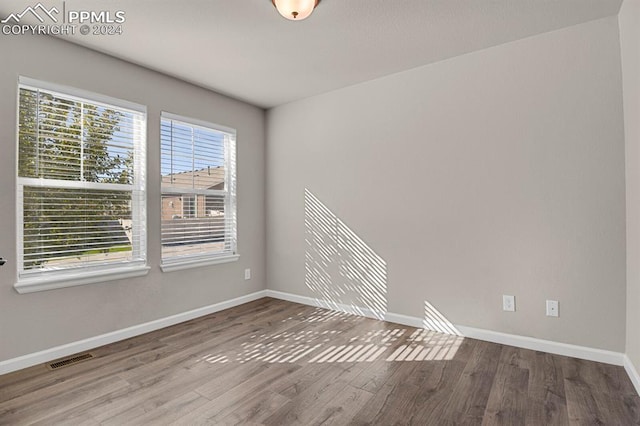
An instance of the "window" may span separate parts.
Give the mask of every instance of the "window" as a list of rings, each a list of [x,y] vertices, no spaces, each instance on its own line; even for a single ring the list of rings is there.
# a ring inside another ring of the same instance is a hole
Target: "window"
[[[21,77],[19,87],[17,206],[18,212],[18,281],[15,286],[19,292],[36,291],[146,274],[145,164],[146,116],[144,107],[112,99],[28,79]]]
[[[235,150],[236,130],[164,113],[161,120],[161,168],[162,202],[161,216],[162,268],[167,271],[234,260],[238,258],[236,251],[236,171]]]

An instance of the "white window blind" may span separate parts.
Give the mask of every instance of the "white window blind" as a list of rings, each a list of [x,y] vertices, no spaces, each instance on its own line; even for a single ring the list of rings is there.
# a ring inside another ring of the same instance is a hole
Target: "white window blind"
[[[54,279],[58,276],[106,271],[146,264],[145,181],[145,133],[146,117],[143,107],[138,110],[108,103],[104,98],[94,99],[63,93],[46,88],[46,83],[21,80],[19,87],[18,172],[17,187],[19,231],[18,240],[20,261],[18,282],[31,279]]]
[[[162,257],[163,265],[177,264],[196,261],[200,259],[222,258],[236,255],[236,170],[235,151],[236,135],[235,130],[163,113],[161,123],[162,226],[161,224]]]

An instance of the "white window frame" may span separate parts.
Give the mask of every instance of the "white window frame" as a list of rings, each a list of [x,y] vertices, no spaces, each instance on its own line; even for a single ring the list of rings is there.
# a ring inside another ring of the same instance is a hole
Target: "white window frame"
[[[136,152],[134,163],[140,166],[134,168],[134,180],[133,185],[96,183],[81,181],[71,181],[20,177],[16,168],[17,259],[17,282],[13,285],[18,293],[29,293],[140,276],[146,275],[150,269],[147,264],[146,199],[146,134],[147,112],[146,107],[138,104],[82,90],[20,76],[17,93],[16,142],[16,165],[19,160],[19,151],[20,89],[41,90],[66,98],[120,109],[142,114],[143,118],[135,129],[135,139],[140,145]],[[71,189],[125,190],[132,192],[132,210],[133,226],[140,236],[137,244],[132,247],[134,260],[84,267],[75,267],[66,269],[24,270],[24,245],[23,190],[24,186],[48,188]]]
[[[188,194],[197,198],[197,194],[206,195],[215,195],[224,196],[225,204],[225,213],[233,225],[231,229],[225,226],[225,241],[230,241],[230,252],[204,252],[182,256],[174,256],[166,258],[162,258],[160,267],[163,272],[169,272],[198,267],[207,266],[238,261],[239,257],[237,245],[237,231],[238,227],[237,214],[237,177],[236,152],[237,134],[236,129],[208,122],[163,111],[161,115],[160,128],[164,120],[174,121],[188,126],[221,132],[231,136],[230,140],[225,145],[225,190],[208,190],[194,189],[187,191],[183,188],[165,186],[161,188],[161,197],[166,194],[184,195]]]

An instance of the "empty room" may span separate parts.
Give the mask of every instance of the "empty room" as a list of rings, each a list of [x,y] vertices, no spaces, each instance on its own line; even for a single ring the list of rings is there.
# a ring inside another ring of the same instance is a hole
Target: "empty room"
[[[640,0],[198,0],[192,1],[2,0],[0,12],[0,425],[609,425],[640,425]]]

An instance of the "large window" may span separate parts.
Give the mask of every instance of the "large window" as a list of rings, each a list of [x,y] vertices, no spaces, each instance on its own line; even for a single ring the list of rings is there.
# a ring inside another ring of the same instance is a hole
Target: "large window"
[[[19,88],[18,170],[17,183],[18,233],[18,282],[15,287],[20,292],[35,291],[146,273],[145,170],[146,116],[144,107],[71,89],[59,87],[21,77]]]
[[[169,114],[163,112],[161,123],[162,227],[162,266],[165,271],[196,265],[228,261],[237,259],[236,246],[236,193],[235,130]]]

